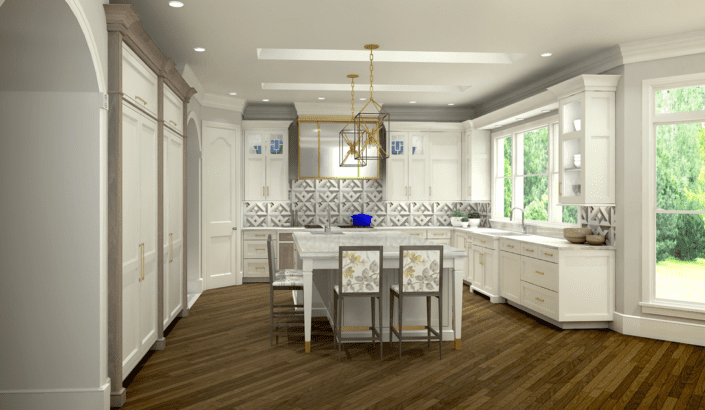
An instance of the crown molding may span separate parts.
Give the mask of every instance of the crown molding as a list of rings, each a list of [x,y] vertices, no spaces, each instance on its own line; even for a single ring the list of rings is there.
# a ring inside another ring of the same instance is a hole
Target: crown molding
[[[573,78],[548,88],[549,91],[555,95],[558,100],[586,91],[592,91],[615,92],[620,79],[622,75],[580,75]]]
[[[189,65],[185,64],[181,70],[179,70],[184,80],[189,84],[196,90],[196,94],[194,96],[197,101],[202,104],[204,97],[206,93],[205,89]]]
[[[705,30],[685,33],[643,40],[634,41],[626,43],[618,44],[622,55],[623,64],[629,64],[660,59],[676,57],[694,54],[705,53]]]
[[[422,131],[464,131],[463,123],[457,122],[416,122],[418,121],[408,122],[404,121],[402,122],[391,122],[390,126],[391,128],[391,132]]]
[[[345,115],[349,116],[350,114],[351,105],[347,103],[318,103],[294,102],[295,107],[298,115]],[[356,113],[359,112],[359,109],[355,109]],[[360,108],[365,105],[363,103]]]
[[[528,112],[541,109],[545,107],[551,109],[553,105],[557,105],[557,99],[554,93],[544,89],[543,92],[539,93],[515,103],[511,104],[499,109],[493,111],[480,117],[473,119],[473,124],[476,129],[480,129],[494,124],[501,121],[521,115],[524,115]]]
[[[221,109],[243,113],[246,103],[245,99],[222,96],[215,94],[209,93],[205,93],[202,98],[200,102],[202,106]]]

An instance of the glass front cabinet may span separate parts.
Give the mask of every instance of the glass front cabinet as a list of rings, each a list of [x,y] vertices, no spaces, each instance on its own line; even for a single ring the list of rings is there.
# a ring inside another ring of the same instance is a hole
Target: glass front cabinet
[[[559,205],[615,205],[615,93],[620,75],[581,75],[572,79],[548,88],[559,99],[559,162],[560,166],[559,183]]]

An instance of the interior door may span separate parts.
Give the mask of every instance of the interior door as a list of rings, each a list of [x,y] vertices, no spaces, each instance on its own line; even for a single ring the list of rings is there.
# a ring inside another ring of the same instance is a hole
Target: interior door
[[[143,245],[143,264],[144,268],[143,279],[139,287],[140,311],[139,310],[141,352],[146,352],[157,339],[158,309],[157,267],[158,263],[157,230],[158,225],[157,204],[158,192],[157,188],[158,142],[157,121],[143,116],[140,125],[140,199],[139,203],[140,211],[140,233]]]
[[[237,192],[239,188],[237,169],[238,161],[237,148],[238,142],[236,129],[231,125],[203,121],[204,154],[203,164],[204,172],[204,207],[206,222],[206,239],[204,252],[205,262],[204,284],[206,289],[211,289],[230,286],[240,283],[242,279],[236,269],[239,264],[237,260],[238,238],[236,234],[237,224],[238,197]]]

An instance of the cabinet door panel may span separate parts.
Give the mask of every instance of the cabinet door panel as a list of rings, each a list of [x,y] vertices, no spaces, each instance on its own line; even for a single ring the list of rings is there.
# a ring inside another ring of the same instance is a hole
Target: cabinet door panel
[[[485,251],[483,255],[484,279],[484,288],[489,292],[493,294],[498,294],[497,281],[494,263],[494,251]]]
[[[170,324],[172,320],[176,317],[182,309],[183,305],[182,297],[183,281],[183,247],[175,245],[171,254],[171,261],[167,263],[170,259],[165,259],[165,265],[169,265],[168,270],[168,287],[165,287],[165,298],[169,301],[164,312],[165,319],[168,319],[166,325]],[[165,273],[166,276],[166,268]]]
[[[482,288],[484,283],[484,266],[482,263],[483,253],[480,248],[474,248],[473,253],[474,267],[473,282],[473,286],[478,288]]]
[[[386,183],[387,197],[387,201],[405,201],[408,197],[408,171],[408,158],[404,157],[398,158],[392,156],[386,161],[387,173],[387,179]]]
[[[288,184],[288,164],[285,158],[279,156],[273,157],[275,156],[266,158],[266,186],[267,200],[272,201],[287,201],[289,193]]]
[[[139,340],[141,353],[146,353],[157,339],[157,256],[155,251],[149,256],[145,255],[144,266],[144,280],[140,283],[139,290]]]
[[[520,284],[521,280],[520,276],[521,270],[521,256],[519,255],[503,251],[500,251],[500,268],[501,284],[500,295],[519,304],[520,302]]]
[[[265,164],[266,162],[264,157],[252,157],[246,158],[245,177],[245,200],[255,201],[258,200],[265,200],[266,188]]]
[[[409,179],[409,200],[425,201],[430,199],[429,188],[430,186],[428,178],[429,159],[425,157],[417,158],[412,156],[410,160],[408,177]]]
[[[460,161],[456,159],[455,160],[447,159],[431,159],[431,176],[430,181],[432,181],[429,200],[438,201],[453,201],[460,200],[461,196],[460,191]]]

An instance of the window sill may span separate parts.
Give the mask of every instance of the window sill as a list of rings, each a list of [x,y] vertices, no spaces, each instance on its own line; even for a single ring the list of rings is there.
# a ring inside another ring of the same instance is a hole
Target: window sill
[[[671,304],[648,302],[641,302],[640,304],[642,313],[664,316],[700,320],[705,321],[705,307],[694,307],[689,305]]]

